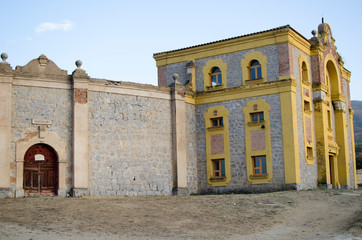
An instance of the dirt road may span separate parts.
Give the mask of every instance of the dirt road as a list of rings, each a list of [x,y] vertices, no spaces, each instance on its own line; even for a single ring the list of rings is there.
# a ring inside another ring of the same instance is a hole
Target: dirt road
[[[59,198],[55,197],[41,198],[0,199],[0,239],[95,239],[268,239],[362,239],[362,190],[314,190],[312,191],[290,191],[260,194],[236,195],[176,196],[130,197],[113,197]]]

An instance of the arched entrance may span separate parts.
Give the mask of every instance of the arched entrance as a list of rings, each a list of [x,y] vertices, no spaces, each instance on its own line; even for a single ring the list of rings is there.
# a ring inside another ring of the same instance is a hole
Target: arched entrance
[[[55,195],[57,191],[58,181],[58,156],[56,152],[53,148],[48,145],[44,144],[35,144],[28,149],[25,154],[24,159],[24,187],[24,192],[25,196],[31,196],[44,195],[51,196]]]

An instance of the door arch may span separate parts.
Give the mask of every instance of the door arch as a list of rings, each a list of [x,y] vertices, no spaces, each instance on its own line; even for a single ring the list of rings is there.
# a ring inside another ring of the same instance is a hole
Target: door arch
[[[26,196],[30,196],[45,195],[52,196],[57,193],[58,181],[58,156],[56,152],[53,148],[48,145],[44,144],[35,144],[30,147],[26,152],[24,156],[24,173],[23,180],[24,193]]]

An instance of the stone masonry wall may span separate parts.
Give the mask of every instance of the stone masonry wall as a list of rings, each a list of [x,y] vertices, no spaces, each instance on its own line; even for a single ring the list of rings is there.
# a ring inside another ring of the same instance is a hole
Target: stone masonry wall
[[[196,193],[198,192],[198,188],[197,165],[197,152],[196,129],[196,123],[195,106],[190,104],[186,104],[186,145],[187,151],[186,149],[187,167],[187,178],[188,192],[191,193]]]
[[[272,45],[274,46],[270,46],[248,50],[222,55],[214,57],[200,59],[196,60],[196,79],[197,91],[203,91],[204,89],[203,68],[206,64],[207,61],[214,59],[220,59],[227,64],[227,88],[241,86],[243,81],[242,76],[241,60],[244,59],[245,55],[250,52],[254,52],[259,51],[267,57],[267,81],[274,81],[279,79],[278,54],[278,50],[276,45]]]
[[[307,64],[309,68],[309,78],[311,81],[311,60],[309,56],[305,54],[294,46],[292,46],[293,65],[294,77],[297,82],[296,95],[295,93],[296,99],[297,118],[298,132],[298,141],[299,153],[300,175],[300,183],[299,188],[304,189],[311,189],[317,187],[317,180],[318,176],[317,167],[317,159],[315,160],[313,165],[308,165],[306,161],[305,150],[306,147],[304,143],[303,110],[304,109],[301,97],[301,84],[299,63],[298,61],[301,53],[308,59]],[[313,138],[315,139],[314,109],[312,107],[313,134]],[[314,139],[314,153],[315,159],[316,157],[316,141]]]
[[[220,103],[201,105],[196,107],[197,150],[198,164],[199,191],[204,192],[215,192],[246,191],[250,192],[259,191],[270,191],[284,188],[284,170],[282,132],[280,105],[280,99],[279,95],[269,95],[264,97],[251,98],[231,101]],[[248,182],[247,177],[245,146],[245,129],[243,109],[246,105],[248,101],[263,99],[270,105],[270,118],[271,140],[273,176],[272,181],[268,184],[255,185]],[[206,156],[205,129],[204,114],[211,106],[223,105],[229,112],[229,136],[231,177],[231,181],[226,187],[215,187],[213,190],[211,186],[207,184],[206,173]]]
[[[15,151],[15,143],[24,139],[36,135],[38,131],[38,126],[31,123],[33,119],[49,120],[53,123],[47,126],[45,130],[54,132],[67,144],[66,155],[66,160],[68,161],[66,169],[66,186],[68,191],[70,190],[72,182],[72,148],[71,150],[72,142],[72,90],[48,88],[17,86],[13,86],[13,107],[12,121],[13,125],[12,130],[11,155],[11,188],[15,189],[16,174]]]
[[[170,101],[159,99],[117,94],[100,92],[89,92],[89,127],[90,195],[168,195],[172,193],[172,141],[171,130],[172,132]]]
[[[227,64],[227,88],[233,87],[242,86],[242,76],[241,61],[245,56],[249,52],[259,51],[267,57],[267,81],[274,81],[279,79],[278,53],[278,49],[276,45],[272,45],[274,46],[269,46],[255,49],[242,51],[213,57],[200,59],[196,59],[196,90],[200,92],[204,90],[203,68],[207,61],[214,59],[222,59],[223,62]],[[172,75],[173,73],[177,73],[179,76],[179,81],[183,84],[185,84],[186,78],[186,62],[167,65],[167,86],[173,82]]]

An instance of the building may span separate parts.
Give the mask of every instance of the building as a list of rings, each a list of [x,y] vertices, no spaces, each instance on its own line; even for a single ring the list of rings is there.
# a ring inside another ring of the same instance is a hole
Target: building
[[[70,76],[44,55],[14,69],[6,61],[7,55],[2,53],[0,72],[0,197],[17,197],[42,194],[63,196],[100,195],[158,195],[202,193],[251,192],[291,189],[311,189],[319,186],[341,188],[357,188],[353,128],[353,112],[350,101],[349,85],[351,73],[343,67],[343,60],[337,52],[329,24],[321,23],[309,41],[288,25],[265,31],[172,51],[154,54],[158,71],[158,87],[146,85],[90,78],[81,67],[81,61],[76,62],[77,68]]]

